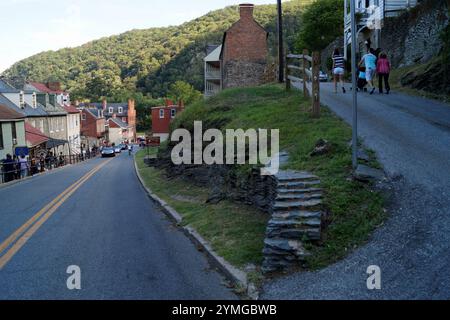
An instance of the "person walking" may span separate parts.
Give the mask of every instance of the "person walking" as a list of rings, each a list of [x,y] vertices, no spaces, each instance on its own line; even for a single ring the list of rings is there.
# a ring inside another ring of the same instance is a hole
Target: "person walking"
[[[381,52],[377,61],[377,68],[376,70],[378,75],[379,85],[379,93],[383,95],[383,79],[384,81],[385,88],[386,90],[386,94],[390,94],[390,89],[389,78],[390,74],[391,66],[386,53],[382,51],[382,54]]]
[[[335,48],[332,58],[333,62],[333,73],[334,83],[335,93],[337,93],[338,81],[341,85],[343,93],[346,93],[346,90],[344,86],[345,61],[344,57],[341,53],[340,55],[340,50],[337,48]]]
[[[367,54],[364,55],[361,60],[359,64],[359,68],[363,65],[365,66],[366,70],[366,80],[368,84],[370,91],[371,96],[373,94],[375,90],[375,86],[373,84],[373,79],[375,75],[377,66],[377,58],[374,53],[374,49],[370,48]]]
[[[21,155],[19,159],[20,177],[22,179],[28,176],[29,166],[28,161],[24,155]]]
[[[15,167],[13,159],[11,155],[7,153],[6,158],[7,159],[2,160],[3,168],[3,181],[6,183],[14,180],[15,178]]]

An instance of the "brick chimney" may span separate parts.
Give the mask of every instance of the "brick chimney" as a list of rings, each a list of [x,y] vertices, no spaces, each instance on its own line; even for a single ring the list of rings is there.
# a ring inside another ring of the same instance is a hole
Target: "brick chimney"
[[[50,90],[55,91],[61,91],[61,86],[60,82],[47,82],[46,85]]]
[[[246,3],[244,4],[240,4],[239,6],[240,16],[241,20],[248,20],[253,19],[253,16],[254,6],[255,5]]]
[[[108,100],[104,99],[102,101],[102,109],[105,111],[107,107],[107,101]]]

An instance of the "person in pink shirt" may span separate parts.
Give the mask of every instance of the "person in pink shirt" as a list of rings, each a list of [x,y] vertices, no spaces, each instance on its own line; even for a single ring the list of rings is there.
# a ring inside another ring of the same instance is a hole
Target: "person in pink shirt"
[[[379,83],[379,90],[380,94],[383,94],[383,79],[384,81],[386,92],[386,94],[389,94],[390,92],[389,78],[391,67],[390,63],[387,57],[386,53],[382,52],[382,54],[381,52],[377,61],[377,66],[376,70],[378,75]]]

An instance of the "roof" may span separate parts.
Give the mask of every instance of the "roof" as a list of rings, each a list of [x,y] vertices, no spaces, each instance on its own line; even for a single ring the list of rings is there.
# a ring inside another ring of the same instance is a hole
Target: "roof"
[[[37,82],[28,82],[28,84],[29,84],[35,88],[37,90],[41,92],[55,94],[60,94],[65,93],[64,91],[60,90],[52,90],[49,88],[48,88],[46,84]]]
[[[118,125],[119,127],[124,128],[129,128],[130,126],[126,123],[121,120],[122,119],[114,118],[110,118],[109,121],[111,121]]]
[[[25,118],[26,117],[22,114],[8,107],[1,104],[0,105],[0,121],[5,120],[16,120]]]
[[[78,114],[80,113],[80,109],[79,111],[76,107],[70,106],[63,106],[63,107],[66,111],[67,112],[70,114]]]
[[[44,108],[41,104],[38,104],[36,108],[34,108],[28,104],[25,104],[24,108],[20,108],[10,100],[2,94],[0,92],[0,104],[1,104],[26,116],[27,117],[43,117],[47,116],[47,113]]]
[[[220,61],[220,56],[222,49],[222,45],[220,45],[215,49],[208,55],[204,58],[204,61],[207,62],[213,62]]]
[[[30,124],[26,122],[25,123],[25,134],[27,143],[29,147],[33,147],[41,144],[48,141],[49,139],[48,137],[43,134],[40,130],[34,127]]]
[[[110,118],[113,114],[115,114],[120,117],[129,115],[128,114],[128,102],[125,102],[121,103],[107,103],[106,109],[105,110],[104,115],[106,118]],[[90,108],[95,108],[99,110],[103,110],[103,103],[80,103],[78,107],[83,108],[89,109]],[[109,114],[109,108],[113,108],[113,113]],[[122,108],[122,112],[120,114],[119,112],[119,108]]]
[[[18,90],[11,85],[3,79],[0,79],[0,92],[19,92],[19,90]]]
[[[96,118],[103,118],[99,116],[98,112],[99,110],[95,108],[84,108],[83,110],[88,112],[90,114]]]

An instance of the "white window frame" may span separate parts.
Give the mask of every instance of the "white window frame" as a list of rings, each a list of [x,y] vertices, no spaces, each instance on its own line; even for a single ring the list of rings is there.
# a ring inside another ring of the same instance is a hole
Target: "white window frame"
[[[176,109],[171,109],[171,118],[175,118],[176,114]]]
[[[123,107],[119,107],[118,109],[118,113],[121,114],[123,113]]]
[[[84,113],[82,113],[81,118],[82,121],[86,121],[86,114]]]
[[[109,114],[113,114],[114,112],[114,108],[113,107],[109,107],[108,111],[109,109]]]
[[[165,117],[165,110],[164,109],[160,109],[159,112],[159,117],[160,119],[164,119]]]

